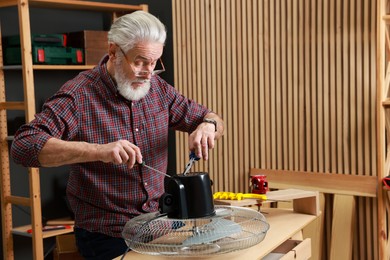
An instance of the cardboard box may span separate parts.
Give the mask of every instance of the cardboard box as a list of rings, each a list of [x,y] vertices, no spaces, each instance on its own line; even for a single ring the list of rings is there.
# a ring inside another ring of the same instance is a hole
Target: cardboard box
[[[67,42],[69,47],[80,48],[84,48],[84,57],[86,65],[96,65],[101,59],[108,51],[108,37],[107,39],[108,31],[98,31],[84,30],[84,31],[68,33]]]
[[[84,259],[79,253],[76,245],[75,238],[74,234],[65,234],[67,235],[62,235],[56,236],[56,247],[54,250],[53,256],[54,260],[82,260]]]

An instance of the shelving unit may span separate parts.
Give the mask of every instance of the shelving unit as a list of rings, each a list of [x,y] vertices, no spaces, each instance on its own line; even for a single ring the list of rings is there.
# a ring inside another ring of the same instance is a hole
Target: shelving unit
[[[34,259],[43,259],[44,254],[43,249],[43,238],[54,236],[61,234],[70,232],[73,230],[63,230],[55,232],[42,232],[41,200],[40,189],[40,178],[39,169],[35,168],[29,168],[29,197],[12,196],[10,182],[9,151],[8,147],[10,138],[8,135],[7,124],[7,110],[23,110],[25,113],[26,122],[33,120],[35,112],[34,75],[33,70],[81,70],[93,68],[90,66],[76,65],[78,66],[51,65],[33,65],[31,51],[30,7],[93,11],[111,13],[113,19],[127,13],[139,10],[147,11],[147,5],[130,5],[106,3],[76,0],[4,0],[0,2],[0,8],[7,7],[18,7],[19,29],[21,37],[22,61],[22,66],[3,66],[3,52],[0,40],[0,148],[1,170],[1,198],[2,220],[3,258],[9,260],[14,259],[13,241],[12,204],[24,206],[31,208],[31,220],[33,251],[33,255]],[[23,77],[23,84],[24,100],[19,102],[10,102],[6,101],[4,71],[7,69],[20,69]]]

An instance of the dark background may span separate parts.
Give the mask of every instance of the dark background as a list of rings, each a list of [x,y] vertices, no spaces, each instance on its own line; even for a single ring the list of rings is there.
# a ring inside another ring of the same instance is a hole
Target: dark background
[[[31,32],[44,34],[49,33],[58,33],[88,30],[108,30],[110,25],[110,16],[106,14],[95,12],[68,10],[35,8],[31,7],[30,12]],[[65,191],[68,173],[68,167],[58,167],[54,168],[41,168],[41,177],[42,217],[47,220],[71,215],[65,201]],[[160,75],[168,82],[173,85],[173,72],[172,21],[172,8],[170,0],[110,0],[100,1],[96,0],[92,2],[102,2],[128,4],[148,4],[150,13],[156,16],[166,25],[168,34],[166,45],[162,59],[167,71]],[[80,71],[35,70],[34,74],[36,105],[36,112],[40,111],[44,101],[53,94],[64,83],[79,73]],[[8,101],[23,101],[23,80],[20,70],[5,70],[6,96]],[[29,196],[29,185],[27,169],[15,164],[10,160],[12,195]],[[7,36],[19,34],[19,25],[17,7],[0,8],[1,36]],[[15,259],[32,259],[32,242],[31,238],[14,235],[14,244]],[[15,226],[30,224],[30,209],[18,206],[13,206],[13,221]],[[10,111],[7,113],[9,134],[12,135],[19,125],[24,122],[24,112]],[[174,132],[170,132],[168,173],[176,173]],[[46,238],[44,242],[47,259],[52,259],[52,250],[55,244],[55,238]]]

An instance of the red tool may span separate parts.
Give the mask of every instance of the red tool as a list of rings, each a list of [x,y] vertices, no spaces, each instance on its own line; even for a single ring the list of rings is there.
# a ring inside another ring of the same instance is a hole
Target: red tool
[[[259,194],[266,194],[268,190],[268,183],[265,175],[253,175],[255,176],[251,176],[251,183],[252,193]]]

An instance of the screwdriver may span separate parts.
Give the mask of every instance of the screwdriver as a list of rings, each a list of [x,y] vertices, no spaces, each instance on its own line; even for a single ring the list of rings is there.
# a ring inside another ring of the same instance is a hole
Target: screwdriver
[[[190,159],[189,162],[187,164],[183,173],[183,175],[186,175],[190,170],[194,162],[199,160],[200,158],[196,156],[194,152],[193,151],[190,153],[190,157],[189,155]]]
[[[141,162],[143,163],[138,163],[138,162],[136,163],[143,167],[145,167],[158,173],[170,178],[172,178],[171,176],[167,174],[152,167],[145,164],[145,161]]]

